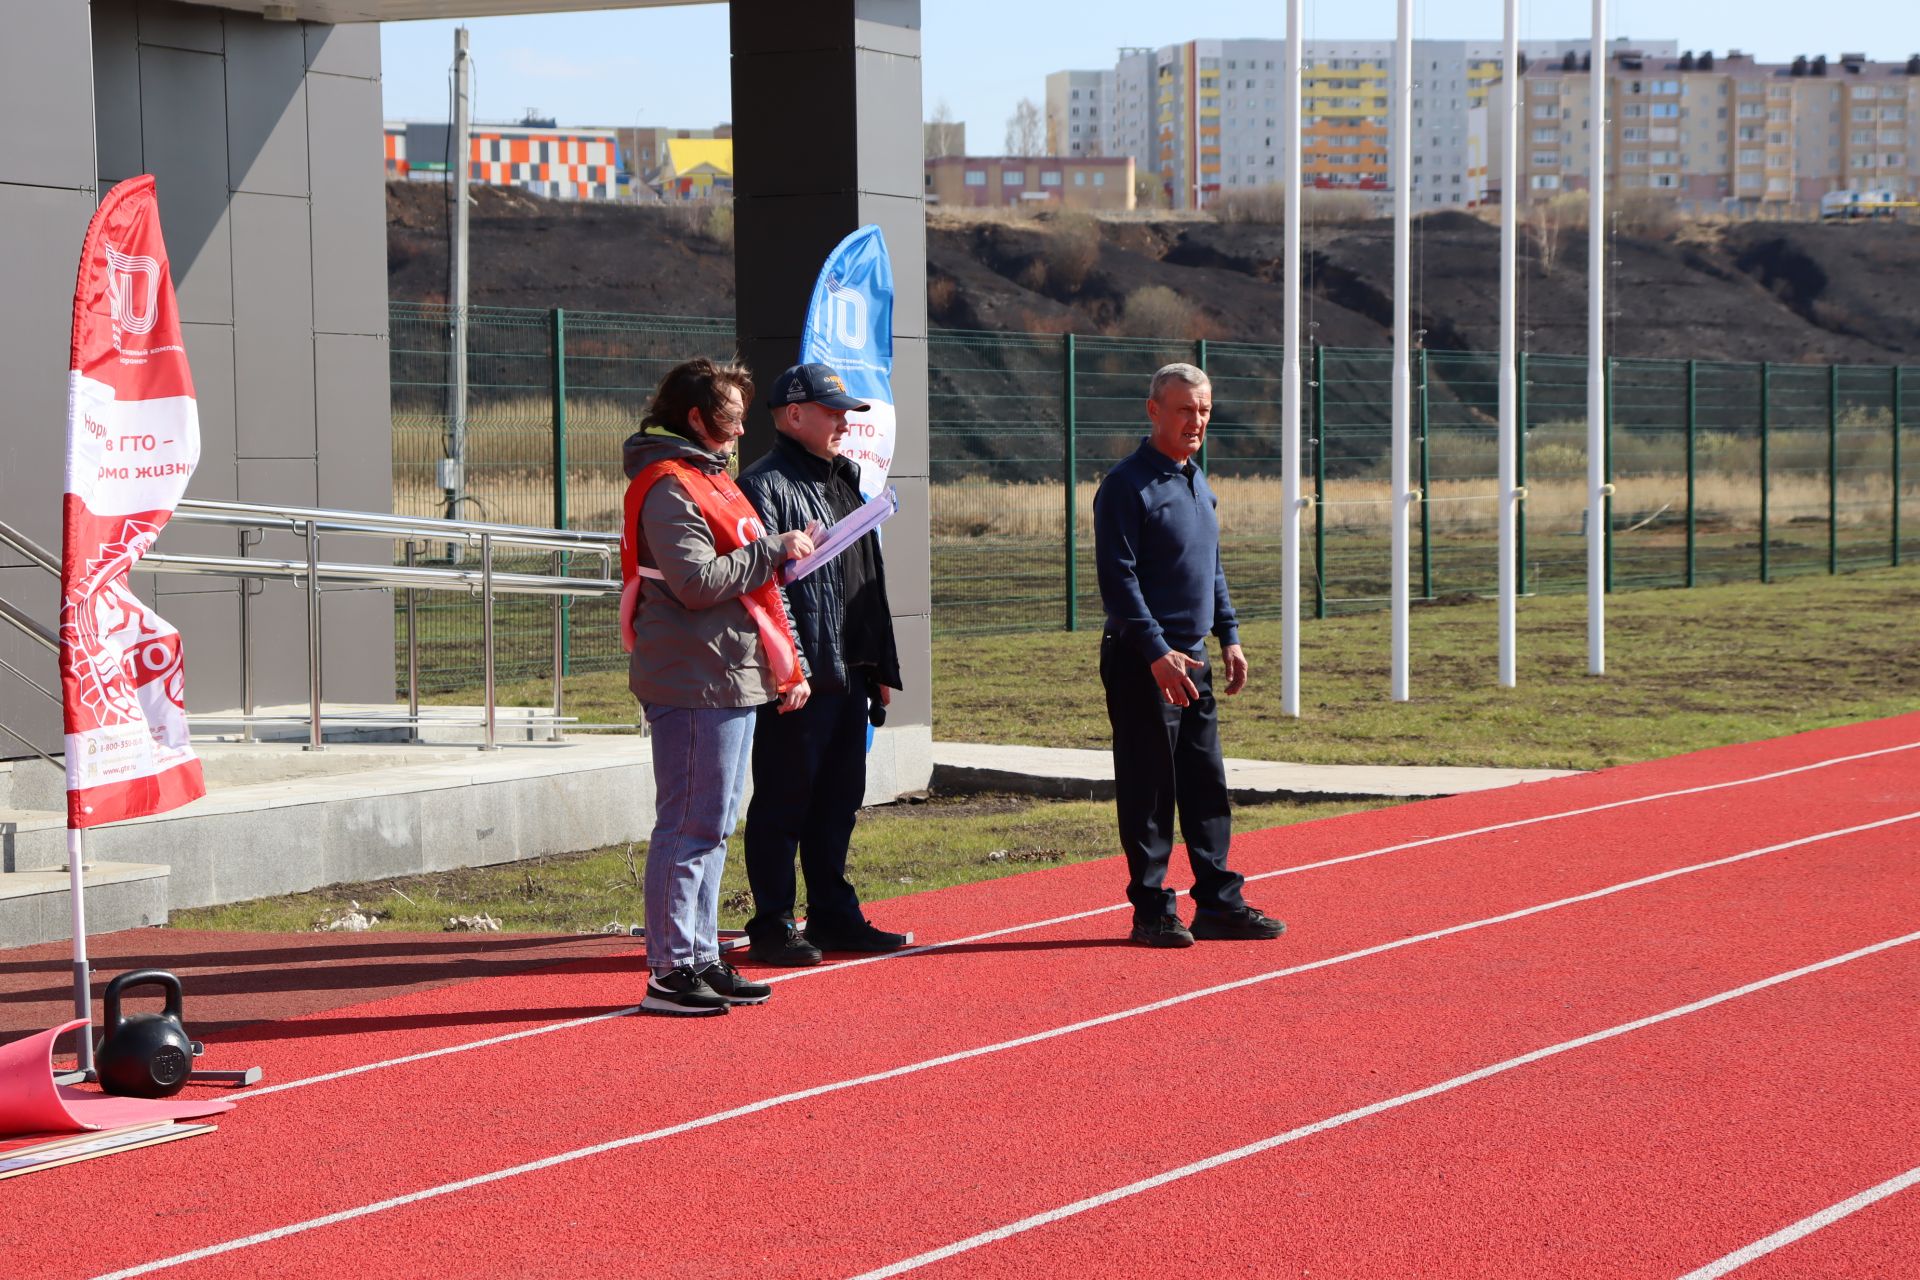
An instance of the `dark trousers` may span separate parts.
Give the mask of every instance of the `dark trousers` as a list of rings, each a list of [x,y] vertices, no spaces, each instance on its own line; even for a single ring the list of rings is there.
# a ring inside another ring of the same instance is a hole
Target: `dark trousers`
[[[759,709],[752,758],[754,790],[747,812],[744,843],[746,871],[757,911],[746,927],[750,937],[778,939],[793,922],[796,904],[796,851],[807,890],[808,926],[830,931],[857,926],[863,918],[858,898],[845,873],[850,840],[864,792],[867,704],[863,693],[814,694],[802,709],[782,715],[773,704]]]
[[[1176,808],[1194,877],[1193,900],[1202,909],[1229,910],[1243,906],[1242,877],[1225,866],[1231,835],[1230,807],[1211,681],[1211,663],[1188,673],[1200,695],[1186,707],[1173,706],[1162,696],[1147,663],[1110,636],[1102,640],[1101,669],[1113,739],[1118,827],[1129,870],[1128,896],[1137,922],[1175,913],[1175,895],[1163,885],[1171,855]],[[1205,658],[1204,646],[1193,655]]]

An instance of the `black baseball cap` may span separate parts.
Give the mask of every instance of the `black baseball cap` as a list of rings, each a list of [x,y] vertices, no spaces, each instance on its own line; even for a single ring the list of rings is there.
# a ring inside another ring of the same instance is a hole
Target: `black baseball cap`
[[[776,410],[786,405],[810,402],[848,411],[867,411],[870,405],[848,394],[843,378],[828,365],[821,363],[809,363],[789,367],[776,380],[767,404]]]

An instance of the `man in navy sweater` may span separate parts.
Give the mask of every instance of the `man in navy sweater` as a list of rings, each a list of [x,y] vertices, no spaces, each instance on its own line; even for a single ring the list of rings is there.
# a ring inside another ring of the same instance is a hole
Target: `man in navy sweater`
[[[1101,674],[1113,736],[1118,826],[1129,870],[1134,942],[1153,947],[1188,947],[1197,939],[1270,939],[1282,935],[1285,925],[1244,903],[1241,876],[1226,867],[1232,824],[1206,641],[1209,632],[1221,642],[1227,696],[1243,689],[1249,676],[1220,555],[1215,497],[1193,460],[1203,443],[1213,403],[1208,375],[1190,364],[1169,364],[1154,373],[1146,409],[1152,429],[1137,450],[1105,475],[1094,498],[1097,570],[1106,619],[1101,648]],[[1190,930],[1177,915],[1175,894],[1163,885],[1172,847],[1176,807],[1193,872],[1196,913]]]

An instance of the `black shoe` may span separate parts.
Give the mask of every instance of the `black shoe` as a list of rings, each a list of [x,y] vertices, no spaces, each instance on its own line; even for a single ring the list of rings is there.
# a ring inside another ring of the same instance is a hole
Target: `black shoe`
[[[1193,922],[1191,932],[1193,938],[1208,940],[1268,940],[1278,938],[1286,931],[1285,922],[1270,917],[1248,905],[1228,911],[1215,911],[1202,908],[1197,910]]]
[[[1177,915],[1169,914],[1144,921],[1136,920],[1130,935],[1130,942],[1157,948],[1185,948],[1193,945],[1195,937],[1181,922]]]
[[[798,931],[789,926],[781,936],[757,938],[751,941],[747,955],[756,962],[777,967],[806,967],[820,964],[822,952]]]
[[[728,1013],[729,1000],[718,992],[689,966],[681,965],[664,974],[650,976],[640,1008],[649,1012],[679,1016],[708,1016]]]
[[[835,929],[809,928],[806,933],[807,941],[824,951],[879,953],[898,951],[907,945],[907,935],[880,930],[864,920],[849,928]]]
[[[699,973],[699,977],[729,1004],[758,1004],[766,1002],[772,993],[771,985],[748,981],[722,959],[714,962]]]

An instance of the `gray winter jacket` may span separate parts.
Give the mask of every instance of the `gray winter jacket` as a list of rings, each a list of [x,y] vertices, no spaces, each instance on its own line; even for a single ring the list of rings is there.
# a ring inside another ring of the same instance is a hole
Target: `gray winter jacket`
[[[635,618],[636,645],[630,657],[629,688],[642,704],[700,708],[736,708],[764,704],[778,697],[774,679],[756,627],[738,598],[773,578],[783,559],[780,539],[775,532],[726,555],[717,555],[706,519],[679,483],[669,476],[655,482],[642,502],[636,544],[638,564],[661,571],[665,581],[645,578]],[[631,435],[624,444],[624,468],[629,480],[653,462],[678,457],[711,474],[726,470],[723,459],[676,435],[656,430]]]

